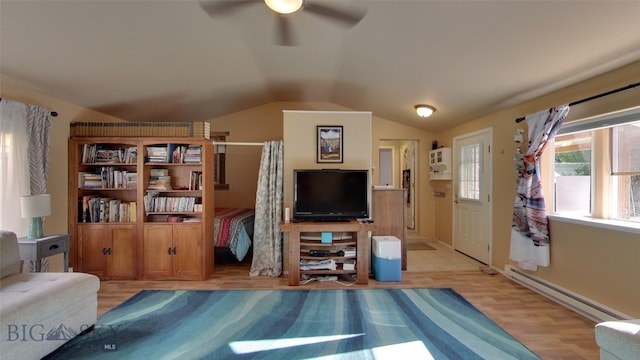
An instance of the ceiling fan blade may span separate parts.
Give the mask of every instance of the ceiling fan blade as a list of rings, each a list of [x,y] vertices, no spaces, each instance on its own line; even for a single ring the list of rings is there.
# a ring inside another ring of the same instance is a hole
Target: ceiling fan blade
[[[255,3],[260,3],[264,0],[201,0],[199,2],[200,6],[209,16],[214,17],[223,16],[231,13],[235,11],[241,7]]]
[[[292,34],[289,19],[286,15],[277,15],[277,35],[276,33],[277,40],[277,44],[283,46],[295,46],[295,41]]]
[[[318,3],[305,2],[303,10],[311,13],[315,15],[318,15],[337,22],[344,26],[349,27],[355,26],[357,24],[363,19],[366,14],[366,11],[360,10],[341,10],[324,5],[316,4]]]

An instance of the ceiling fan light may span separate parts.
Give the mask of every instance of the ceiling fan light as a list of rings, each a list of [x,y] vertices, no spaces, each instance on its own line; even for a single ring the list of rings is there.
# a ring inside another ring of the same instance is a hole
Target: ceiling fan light
[[[266,5],[272,10],[280,14],[289,14],[293,13],[297,11],[302,7],[304,0],[264,0]]]
[[[434,106],[420,104],[415,106],[416,111],[419,117],[428,117],[432,115],[436,110]]]

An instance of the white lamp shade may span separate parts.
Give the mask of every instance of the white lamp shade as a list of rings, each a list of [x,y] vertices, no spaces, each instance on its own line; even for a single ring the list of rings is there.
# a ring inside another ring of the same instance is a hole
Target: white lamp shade
[[[21,214],[22,218],[26,218],[43,217],[51,215],[52,212],[51,207],[51,201],[50,194],[42,194],[38,195],[21,196],[20,200],[21,210]]]

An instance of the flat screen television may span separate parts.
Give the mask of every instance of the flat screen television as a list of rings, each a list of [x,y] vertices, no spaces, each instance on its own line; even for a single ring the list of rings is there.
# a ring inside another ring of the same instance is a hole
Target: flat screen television
[[[369,174],[367,170],[315,169],[294,169],[293,220],[298,221],[347,221],[352,219],[369,218]]]

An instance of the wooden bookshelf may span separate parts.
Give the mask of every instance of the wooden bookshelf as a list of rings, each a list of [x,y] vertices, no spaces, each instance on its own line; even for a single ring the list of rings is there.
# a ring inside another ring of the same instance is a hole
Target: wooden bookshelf
[[[104,279],[170,279],[203,280],[209,277],[213,270],[213,223],[214,219],[213,188],[213,166],[213,146],[209,140],[198,138],[172,137],[71,137],[69,142],[69,232],[72,238],[70,263],[79,271],[93,273]],[[166,148],[165,159],[151,158],[150,148]],[[160,180],[154,181],[151,174],[157,172],[167,175]],[[156,185],[164,181],[164,186]]]

